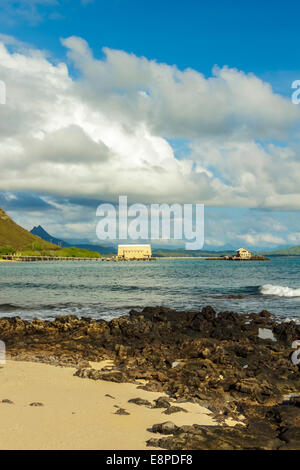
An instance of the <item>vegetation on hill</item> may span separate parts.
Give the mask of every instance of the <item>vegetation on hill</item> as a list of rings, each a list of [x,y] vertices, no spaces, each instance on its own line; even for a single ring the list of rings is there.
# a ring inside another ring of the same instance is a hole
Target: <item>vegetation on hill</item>
[[[66,247],[62,248],[58,247],[56,250],[49,250],[41,249],[40,251],[36,250],[22,250],[22,256],[38,256],[59,257],[82,258],[101,258],[101,256],[98,252],[94,252],[89,250],[82,249],[75,247]]]
[[[17,224],[0,208],[0,248],[12,248],[16,250],[32,249],[34,251],[40,251],[41,249],[50,250],[55,250],[60,248],[51,243],[47,242],[32,234]]]
[[[81,257],[98,258],[102,256],[99,253],[81,248],[71,247],[64,247],[64,248],[43,240],[39,237],[31,233],[17,224],[0,208],[0,256],[5,255],[20,254],[24,256],[42,256],[65,257]]]
[[[273,251],[268,253],[268,255],[273,255],[292,256],[300,256],[300,245],[289,248],[283,249]]]

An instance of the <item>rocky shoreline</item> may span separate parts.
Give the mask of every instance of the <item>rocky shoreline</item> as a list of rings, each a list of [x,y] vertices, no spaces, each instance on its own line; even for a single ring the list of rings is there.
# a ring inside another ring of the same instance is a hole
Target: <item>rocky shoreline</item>
[[[263,311],[258,314],[239,314],[231,312],[216,312],[210,307],[206,307],[200,312],[181,312],[162,307],[147,307],[142,312],[132,311],[127,315],[108,322],[72,316],[62,316],[53,321],[36,320],[29,322],[18,317],[10,318],[0,318],[0,339],[5,342],[8,356],[16,360],[45,362],[59,366],[76,366],[76,375],[83,378],[136,383],[140,389],[168,393],[171,402],[165,407],[184,407],[184,401],[192,401],[211,409],[219,426],[178,426],[159,423],[153,426],[154,437],[149,441],[149,445],[169,449],[300,449],[300,389],[300,368],[291,361],[292,342],[300,338],[300,326],[293,322],[277,323],[269,312]],[[96,370],[90,366],[89,361],[100,361],[107,359],[113,360],[114,366]],[[259,338],[259,328],[271,329],[276,340]],[[227,426],[224,421],[230,417],[238,422],[234,427]],[[287,400],[286,395],[295,396]]]

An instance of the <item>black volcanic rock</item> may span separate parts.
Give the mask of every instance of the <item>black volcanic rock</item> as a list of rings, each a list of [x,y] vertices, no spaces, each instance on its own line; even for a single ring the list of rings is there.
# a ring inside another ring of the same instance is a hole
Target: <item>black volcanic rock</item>
[[[145,406],[150,407],[152,406],[151,402],[150,402],[147,400],[140,398],[132,398],[134,399],[129,399],[128,401],[129,403],[133,403],[139,406]]]
[[[293,322],[278,324],[268,312],[246,314],[240,315],[233,312],[216,312],[210,307],[206,307],[199,312],[189,311],[176,311],[163,307],[147,307],[141,313],[133,310],[128,315],[108,321],[85,318],[80,319],[73,315],[61,316],[52,321],[35,320],[30,322],[18,318],[0,318],[0,337],[6,344],[8,355],[19,360],[32,360],[60,365],[72,365],[77,367],[75,375],[87,379],[134,383],[143,379],[147,383],[138,387],[147,390],[168,393],[172,402],[182,403],[186,400],[205,405],[210,409],[220,426],[210,427],[181,427],[166,437],[151,439],[151,444],[170,449],[207,449],[211,448],[230,449],[262,449],[299,448],[300,408],[300,399],[296,397],[289,402],[283,399],[285,394],[300,394],[300,370],[290,359],[292,342],[300,337],[300,326]],[[90,367],[87,361],[99,361],[111,358],[116,366],[109,369],[96,370]],[[276,338],[276,342],[258,337],[258,328],[271,328]],[[242,414],[245,426],[224,426],[225,419],[231,417],[239,421]],[[169,401],[165,400],[164,407],[169,408]]]

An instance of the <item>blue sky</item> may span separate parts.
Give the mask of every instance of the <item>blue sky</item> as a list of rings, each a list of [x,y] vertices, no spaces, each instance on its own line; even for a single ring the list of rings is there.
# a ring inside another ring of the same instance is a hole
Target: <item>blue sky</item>
[[[151,202],[155,195],[163,202],[183,201],[188,194],[189,202],[203,202],[207,207],[207,241],[214,247],[227,243],[274,247],[300,243],[300,228],[297,224],[300,199],[297,187],[299,164],[299,109],[290,101],[292,81],[300,79],[299,51],[300,47],[299,21],[300,5],[293,1],[266,1],[128,0],[2,0],[0,16],[0,36],[6,51],[0,57],[0,79],[7,81],[8,105],[3,113],[0,137],[10,149],[22,149],[24,159],[16,161],[21,171],[27,161],[26,185],[15,171],[5,167],[8,176],[2,187],[0,202],[26,228],[41,222],[55,236],[94,238],[94,217],[96,200],[113,200],[115,196],[126,189],[134,201]],[[99,181],[99,190],[88,170],[97,157],[101,162],[100,174],[110,172],[104,162],[112,161],[116,169],[130,157],[139,169],[128,190],[121,181],[112,188],[107,188],[107,181]],[[38,183],[30,160],[48,165],[41,179],[45,184]],[[73,163],[55,184],[55,166],[69,160]],[[99,112],[99,116],[89,122],[73,118],[86,105],[85,115]],[[161,192],[158,167],[171,174]],[[63,103],[64,109],[56,120],[62,123],[56,127],[53,123],[59,109],[50,103]],[[76,152],[78,148],[88,149],[84,166]],[[8,129],[10,120],[19,123],[24,132]],[[77,184],[75,176],[81,172],[84,176],[85,186]],[[39,75],[45,78],[45,90],[38,82]],[[18,109],[13,99],[24,98]],[[65,63],[67,76],[58,63]],[[116,134],[112,137],[109,130],[116,127]],[[32,87],[36,90],[36,96],[30,97]],[[141,149],[132,157],[132,149]],[[117,144],[121,141],[127,153]],[[46,153],[40,140],[45,140]],[[50,114],[45,116],[46,103]],[[9,74],[17,70],[18,77]]]
[[[196,69],[208,76],[216,63],[221,67],[225,65],[268,78],[281,90],[289,94],[291,81],[298,78],[300,69],[299,58],[300,41],[299,28],[300,4],[292,0],[257,1],[217,0],[212,2],[195,0],[85,0],[41,0],[36,2],[29,0],[23,2],[3,0],[4,6],[0,17],[1,32],[19,37],[24,41],[51,52],[54,57],[65,58],[65,50],[60,43],[59,38],[75,35],[86,39],[97,56],[101,56],[101,48],[105,46],[114,49],[121,49],[134,54],[170,64],[176,64],[181,70],[190,67]],[[5,3],[14,5],[5,7]]]
[[[56,59],[65,59],[65,50],[60,43],[60,38],[75,35],[85,38],[99,58],[102,54],[101,50],[103,46],[115,49],[121,49],[134,54],[170,64],[176,64],[179,69],[194,68],[208,77],[215,63],[221,67],[225,65],[256,74],[271,83],[274,90],[290,96],[291,82],[299,78],[300,66],[298,57],[300,45],[299,25],[300,5],[293,0],[258,1],[216,0],[212,2],[196,0],[40,0],[1,0],[0,24],[2,33],[15,36],[41,49],[47,50]]]

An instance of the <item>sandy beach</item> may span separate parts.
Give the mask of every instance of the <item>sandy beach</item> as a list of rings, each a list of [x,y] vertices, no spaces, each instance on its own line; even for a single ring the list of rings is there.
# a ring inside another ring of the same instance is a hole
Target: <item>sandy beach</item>
[[[139,450],[146,449],[146,441],[154,436],[150,429],[153,424],[167,421],[171,421],[178,425],[198,423],[209,425],[215,424],[208,410],[196,404],[184,403],[180,405],[188,411],[188,413],[179,412],[170,416],[163,414],[163,409],[153,409],[127,402],[129,399],[138,397],[151,401],[163,395],[138,389],[136,385],[127,383],[120,384],[104,381],[94,381],[73,376],[75,369],[58,367],[40,363],[10,361],[0,368],[1,385],[0,408],[0,449],[68,449]],[[129,415],[117,415],[115,405],[126,409]],[[42,403],[44,406],[29,406],[35,402]],[[1,402],[8,399],[14,403]],[[94,368],[100,365],[91,363]]]
[[[0,370],[0,416],[1,422],[0,449],[73,449],[138,450],[146,449],[149,442],[154,449],[185,450],[230,450],[283,450],[300,448],[300,370],[290,359],[291,340],[300,336],[300,327],[292,322],[277,323],[267,311],[242,315],[232,312],[217,312],[208,305],[199,312],[183,312],[161,307],[146,307],[140,312],[132,310],[130,314],[109,321],[79,318],[74,315],[60,316],[53,321],[35,319],[32,323],[17,316],[0,318],[0,336],[6,347],[7,361]],[[260,329],[272,330],[275,340],[259,336]],[[153,402],[161,397],[159,409]],[[140,404],[128,402],[137,398]],[[166,429],[161,423],[171,422]]]

